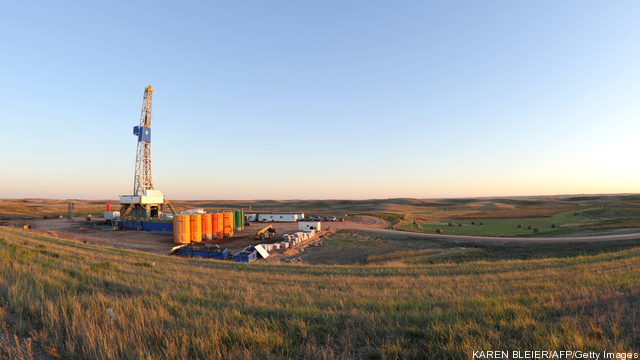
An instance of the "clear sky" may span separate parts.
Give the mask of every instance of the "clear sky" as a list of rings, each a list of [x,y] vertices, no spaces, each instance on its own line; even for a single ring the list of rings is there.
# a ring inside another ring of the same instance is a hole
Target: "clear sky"
[[[0,8],[0,198],[30,197],[108,199],[132,192],[136,141],[131,129],[139,123],[144,87],[153,85],[152,168],[154,186],[170,199],[353,199],[403,197],[422,198],[640,192],[640,1],[573,1],[182,1],[74,1],[43,2],[3,1]]]

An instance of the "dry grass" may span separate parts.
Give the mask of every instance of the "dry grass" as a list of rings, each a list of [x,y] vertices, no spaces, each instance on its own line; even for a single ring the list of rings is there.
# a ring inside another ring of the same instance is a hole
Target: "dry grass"
[[[72,201],[75,205],[74,216],[84,216],[88,214],[97,215],[101,215],[106,209],[106,203],[110,202],[117,211],[118,202],[113,200],[109,201],[67,200],[45,199],[0,199],[0,218],[9,218],[13,219],[20,218],[24,219],[29,218],[41,218],[45,216],[57,217],[61,215],[66,217],[68,213],[68,203]]]
[[[506,209],[484,210],[471,213],[471,212],[456,215],[454,218],[464,219],[475,218],[473,219],[484,218],[531,218],[548,217],[563,212],[575,210],[577,206],[571,205],[561,205],[550,203],[548,205],[536,206],[528,206]]]
[[[619,352],[640,348],[639,322],[640,290],[639,249],[565,259],[519,260],[389,267],[375,266],[321,266],[238,264],[160,256],[99,247],[0,228],[0,301],[17,317],[29,323],[47,342],[69,358],[104,359],[181,359],[310,358],[331,359],[354,358],[471,358],[471,351],[483,349],[534,349],[545,350],[578,349]],[[145,262],[156,262],[154,267],[138,266]]]
[[[15,360],[33,360],[33,353],[31,345],[31,339],[28,338],[21,342],[17,335],[9,333],[8,326],[4,323],[0,323],[0,359]]]
[[[399,251],[381,255],[371,256],[367,258],[367,264],[382,263],[388,266],[388,262],[401,259],[405,261],[410,258],[438,253],[438,251],[434,249],[425,249],[421,250],[415,250]]]

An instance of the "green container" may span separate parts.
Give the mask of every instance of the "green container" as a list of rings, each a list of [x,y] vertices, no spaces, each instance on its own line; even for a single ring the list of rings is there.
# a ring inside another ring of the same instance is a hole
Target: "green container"
[[[232,227],[235,231],[236,229],[237,219],[237,215],[235,210],[231,210],[231,211],[233,214],[233,223]]]
[[[234,210],[234,216],[235,230],[239,231],[242,230],[242,223],[243,225],[242,216],[242,211],[240,210]]]
[[[241,227],[244,231],[245,225],[245,214],[244,210],[241,210],[242,215],[241,218],[242,222],[241,220]]]

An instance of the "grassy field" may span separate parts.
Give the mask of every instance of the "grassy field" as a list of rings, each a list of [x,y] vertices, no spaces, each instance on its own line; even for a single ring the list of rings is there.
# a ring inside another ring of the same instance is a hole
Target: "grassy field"
[[[418,247],[395,255],[372,255],[368,266],[247,265],[170,257],[98,247],[0,227],[0,300],[3,307],[18,319],[12,330],[33,335],[48,351],[74,359],[152,359],[279,358],[468,359],[477,350],[551,350],[572,349],[621,352],[640,348],[639,319],[640,311],[640,250],[627,243],[618,251],[598,254],[595,247],[591,255],[529,260],[478,261],[473,258],[445,259],[430,264],[420,260],[454,250],[454,246],[437,251]],[[349,246],[350,234],[341,234],[336,246]],[[474,248],[476,252],[492,253],[484,248]],[[381,241],[412,241],[399,239],[377,239]]]
[[[106,209],[106,205],[107,201],[67,200],[42,199],[0,199],[0,219],[24,219],[41,218],[44,216],[50,217],[67,216],[69,202],[75,203],[75,216],[85,216],[90,214],[94,216],[102,214]],[[116,202],[111,201],[112,206],[116,204]]]
[[[580,214],[575,216],[576,211],[571,211],[559,213],[546,217],[500,218],[447,218],[437,221],[400,221],[396,228],[401,230],[413,232],[436,233],[436,229],[442,229],[444,234],[459,235],[490,236],[510,237],[515,236],[557,236],[574,234],[585,231],[614,231],[624,229],[640,228],[640,207],[627,205],[618,207],[598,208],[586,208],[576,213]],[[536,228],[540,229],[537,233],[533,231]],[[522,228],[518,228],[518,224],[522,224]],[[555,228],[551,227],[555,223]],[[530,224],[531,229],[527,229]]]
[[[381,265],[403,266],[415,264],[458,263],[473,261],[482,261],[491,262],[507,260],[528,260],[562,258],[597,255],[633,249],[640,246],[640,240],[624,240],[600,242],[557,243],[485,241],[459,240],[439,238],[428,239],[413,237],[409,235],[386,235],[356,231],[340,231],[323,240],[323,247],[308,247],[304,252],[293,256],[308,264],[323,265],[341,264],[346,265],[366,265],[370,264]]]
[[[407,231],[418,232],[435,233],[437,229],[442,229],[445,234],[460,235],[493,236],[529,236],[534,235],[534,228],[539,228],[539,234],[560,233],[577,226],[588,225],[588,222],[591,218],[587,215],[588,211],[580,212],[580,215],[574,216],[573,210],[548,217],[532,218],[465,219],[450,219],[446,222],[428,223],[421,223],[415,224],[410,222],[404,221],[400,223],[399,229]],[[523,224],[521,228],[517,228],[519,224]],[[532,229],[527,229],[530,224]],[[447,225],[452,222],[452,226]],[[463,227],[458,225],[463,223]],[[552,228],[553,223],[556,227]],[[475,225],[471,224],[475,221]],[[483,225],[479,224],[483,221]]]

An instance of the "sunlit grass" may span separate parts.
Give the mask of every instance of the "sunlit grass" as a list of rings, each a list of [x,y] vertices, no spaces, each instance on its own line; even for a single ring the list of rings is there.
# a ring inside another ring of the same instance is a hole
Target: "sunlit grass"
[[[561,232],[573,227],[579,226],[590,218],[583,212],[578,215],[574,215],[574,212],[564,212],[549,217],[525,218],[450,219],[443,221],[413,224],[415,223],[404,221],[398,226],[402,230],[416,232],[436,233],[436,229],[442,229],[444,234],[457,235],[492,236],[530,236],[538,234],[549,234]],[[538,228],[538,232],[534,233],[534,228]],[[517,227],[520,223],[523,227]],[[531,225],[531,229],[527,228]]]
[[[0,301],[7,310],[29,324],[43,342],[71,358],[105,359],[270,358],[470,358],[473,350],[532,350],[587,349],[595,351],[622,351],[639,348],[640,336],[637,330],[640,293],[639,249],[596,255],[560,259],[452,262],[407,266],[320,266],[245,264],[178,258],[100,247],[1,228],[0,245]]]

